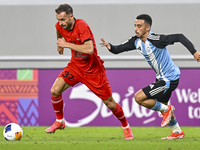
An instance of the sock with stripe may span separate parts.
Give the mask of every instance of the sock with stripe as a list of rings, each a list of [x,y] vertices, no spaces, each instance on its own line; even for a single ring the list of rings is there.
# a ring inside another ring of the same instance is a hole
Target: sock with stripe
[[[128,123],[126,117],[125,118],[124,113],[121,106],[117,103],[116,104],[116,108],[113,110],[112,111],[115,116],[121,123],[122,127],[128,127]]]
[[[160,111],[161,113],[169,111],[168,110],[168,106],[164,104],[163,104],[160,102],[156,101],[156,102],[155,106],[151,108],[151,110]]]
[[[62,94],[56,97],[51,95],[51,99],[54,110],[56,114],[56,121],[63,122],[64,118],[63,117],[63,105],[64,107],[63,101]]]
[[[173,133],[180,133],[182,131],[175,117],[173,120],[170,120],[169,124],[168,124],[171,129]]]

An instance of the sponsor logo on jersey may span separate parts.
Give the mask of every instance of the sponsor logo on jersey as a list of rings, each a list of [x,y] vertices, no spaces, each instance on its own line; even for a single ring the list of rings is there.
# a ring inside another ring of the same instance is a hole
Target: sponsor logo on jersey
[[[80,40],[81,42],[80,37],[76,37],[76,40],[80,42]]]
[[[74,51],[74,57],[79,58],[86,59],[88,56],[76,51],[75,53]]]
[[[152,84],[149,85],[151,89],[155,86]]]

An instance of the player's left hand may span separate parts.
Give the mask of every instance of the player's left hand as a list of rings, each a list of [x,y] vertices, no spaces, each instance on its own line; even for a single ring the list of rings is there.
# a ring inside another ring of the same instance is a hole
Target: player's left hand
[[[57,47],[57,49],[58,53],[62,55],[64,52],[64,48],[62,47]]]
[[[196,62],[200,62],[200,53],[197,51],[196,51],[193,56],[194,56],[194,58],[198,61]]]

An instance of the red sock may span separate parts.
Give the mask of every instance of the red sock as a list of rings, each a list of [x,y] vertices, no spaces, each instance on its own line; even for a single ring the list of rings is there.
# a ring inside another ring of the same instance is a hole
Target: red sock
[[[63,103],[62,94],[60,95],[56,97],[55,97],[51,95],[52,104],[55,112],[56,114],[56,119],[63,119]]]
[[[126,117],[125,118],[124,113],[121,106],[117,103],[116,104],[116,108],[112,111],[113,113],[118,119],[119,120],[121,121],[122,127],[126,127],[128,124]]]

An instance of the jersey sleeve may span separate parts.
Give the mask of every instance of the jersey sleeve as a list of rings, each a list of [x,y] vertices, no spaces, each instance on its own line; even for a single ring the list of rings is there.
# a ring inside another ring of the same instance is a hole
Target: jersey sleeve
[[[173,34],[169,35],[161,35],[160,40],[161,38],[161,42],[162,41],[167,44],[167,43],[170,44],[174,44],[175,42],[179,42],[183,45],[189,50],[192,55],[196,52],[196,50],[193,45],[190,41],[190,40],[186,38],[183,34]]]
[[[81,43],[83,43],[89,40],[92,40],[93,39],[93,35],[90,29],[90,28],[86,22],[83,21],[79,23],[78,26],[78,30],[80,37]]]
[[[110,52],[114,54],[117,54],[127,51],[135,50],[136,48],[134,44],[136,39],[135,35],[134,37],[132,37],[123,43],[119,45],[113,45],[109,43],[111,46]]]
[[[180,42],[183,45],[189,50],[192,55],[196,52],[196,51],[192,43],[182,34],[174,34],[166,35],[160,34],[162,35],[155,35],[155,37],[153,38],[148,39],[152,42],[152,44],[159,48],[163,48],[167,46],[168,45],[172,45],[176,42]],[[155,38],[156,37],[158,38]]]

